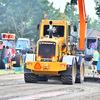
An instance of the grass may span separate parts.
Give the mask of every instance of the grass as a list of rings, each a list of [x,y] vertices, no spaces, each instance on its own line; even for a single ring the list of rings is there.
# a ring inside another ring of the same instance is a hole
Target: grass
[[[17,69],[15,70],[2,70],[0,71],[0,75],[7,74],[12,74],[19,73],[23,73],[23,68],[22,66],[22,70]],[[18,68],[18,67],[17,66],[17,68]]]
[[[19,72],[11,71],[0,71],[0,75],[7,74],[12,74],[17,73],[21,73],[23,72]]]
[[[92,69],[85,69],[85,71],[92,71]]]
[[[7,74],[12,74],[19,73],[23,73],[23,70],[22,72],[18,72],[7,70],[9,71],[2,70],[4,71],[0,71],[0,75]],[[90,69],[85,69],[85,71],[93,71]]]

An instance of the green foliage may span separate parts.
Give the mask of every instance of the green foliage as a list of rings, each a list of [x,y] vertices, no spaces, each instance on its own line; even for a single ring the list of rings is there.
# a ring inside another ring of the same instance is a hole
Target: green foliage
[[[0,7],[2,10],[0,18],[1,22],[0,21],[0,26],[3,27],[1,31],[0,29],[0,34],[3,31],[9,30],[11,33],[11,31],[16,34],[20,37],[25,37],[34,38],[35,34],[36,36],[38,32],[39,33],[36,28],[38,23],[40,23],[44,16],[44,14],[48,14],[48,18],[51,19],[60,19],[58,18],[60,15],[60,9],[56,9],[53,7],[53,3],[51,3],[47,0],[0,0],[1,4],[0,2]]]
[[[96,14],[97,14],[99,18],[100,16],[100,0],[94,0],[96,5],[95,10],[96,10]]]
[[[64,12],[66,16],[67,15],[70,19],[70,21],[74,21],[72,23],[78,27],[79,23],[78,21],[79,17],[79,14],[75,13],[76,11],[77,13],[77,9],[75,5],[72,5],[68,2],[67,1]],[[99,20],[90,18],[88,14],[87,17],[87,29],[96,29],[100,30],[99,26],[100,22]],[[96,13],[99,17],[100,15],[100,0],[95,0],[96,4],[95,10],[96,8]],[[71,14],[74,13],[74,16]]]
[[[68,16],[69,17],[71,22],[72,22],[73,25],[77,25],[77,27],[79,23],[78,22],[79,15],[77,13],[76,15],[77,9],[75,5],[72,5],[68,2],[67,1],[64,12],[66,16]]]

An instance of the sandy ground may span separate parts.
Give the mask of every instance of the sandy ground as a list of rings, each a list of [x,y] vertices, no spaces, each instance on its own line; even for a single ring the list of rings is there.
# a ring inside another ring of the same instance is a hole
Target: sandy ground
[[[47,82],[30,83],[25,83],[24,80],[24,75],[22,74],[12,74],[4,75],[0,75],[0,100],[37,100],[35,99],[44,100],[100,100],[100,76],[95,76],[95,78],[94,79],[92,75],[91,78],[89,78],[90,76],[88,74],[88,73],[84,76],[88,77],[86,76],[89,76],[87,79],[86,77],[85,80],[86,81],[81,84],[75,83],[77,84],[71,85],[63,85],[60,81],[54,80],[50,80]]]

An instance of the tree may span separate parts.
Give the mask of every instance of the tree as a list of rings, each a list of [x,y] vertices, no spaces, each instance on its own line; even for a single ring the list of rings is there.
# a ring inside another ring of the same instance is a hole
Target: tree
[[[70,22],[71,20],[72,26],[74,25],[78,26],[79,22],[78,23],[79,16],[80,15],[76,13],[77,11],[77,7],[76,9],[75,5],[72,5],[68,2],[67,1],[64,12],[66,16],[67,15],[69,19]]]
[[[47,18],[52,19],[52,18],[54,19],[58,19],[58,18],[60,14],[60,9],[57,9],[53,8],[53,3],[51,3],[47,0],[0,0],[1,4],[0,7],[2,7],[2,9],[6,12],[1,12],[3,17],[4,15],[5,17],[5,19],[3,19],[2,24],[3,27],[5,25],[6,29],[8,30],[8,29],[19,36],[20,37],[32,37],[36,35],[37,33],[36,27],[38,23],[42,20],[45,13],[47,13],[49,17]],[[1,19],[2,21],[2,17],[0,17]],[[5,22],[7,23],[4,24],[4,22]]]
[[[96,10],[96,14],[97,14],[99,18],[100,16],[100,0],[94,0],[96,5],[95,10]]]
[[[28,29],[30,26],[30,30],[32,30],[33,34],[32,33],[31,37],[36,36],[38,35],[39,31],[35,29],[37,29],[37,24],[41,23],[41,22],[44,18],[44,14],[47,14],[47,19],[51,20],[50,19],[56,20],[60,19],[61,13],[60,14],[60,9],[56,9],[53,7],[53,3],[48,2],[48,0],[40,0],[40,5],[37,9],[37,11],[33,14],[36,16],[32,16],[30,22],[29,20]]]
[[[74,12],[78,10],[77,9],[74,5],[72,5],[68,2],[67,1],[64,12],[69,18],[73,18],[72,17],[73,10]]]
[[[32,9],[32,7],[37,5],[38,2],[34,0],[2,0],[2,2],[5,6],[6,10],[6,19],[7,17],[10,18],[6,20],[9,20],[11,24],[10,25],[11,30],[15,33],[20,37],[23,37],[24,32],[26,27],[27,27],[27,24],[30,19],[31,15],[32,17],[32,11],[33,13],[35,9]]]

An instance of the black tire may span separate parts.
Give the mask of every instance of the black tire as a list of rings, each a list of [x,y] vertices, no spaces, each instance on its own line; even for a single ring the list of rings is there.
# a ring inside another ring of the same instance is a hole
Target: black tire
[[[42,75],[38,76],[38,81],[43,81],[47,82],[48,81],[48,77],[45,75]]]
[[[2,53],[2,58],[3,60],[6,56],[7,51],[6,48],[3,48]],[[5,69],[5,65],[2,60],[1,67],[2,65],[2,69]]]
[[[21,67],[22,65],[22,54],[20,53],[16,53],[15,57],[14,57],[13,61],[16,61],[16,64],[13,64],[14,67]]]
[[[33,73],[24,73],[24,81],[27,83],[37,83],[38,75],[37,75]]]
[[[72,86],[75,82],[76,76],[76,61],[74,61],[74,64],[72,66],[72,73],[71,74],[73,75],[62,75],[61,78],[62,84],[72,84]]]
[[[81,64],[78,68],[80,69],[77,69],[76,79],[76,83],[82,83],[84,80],[84,75],[85,69],[84,64],[84,60],[82,58]]]

